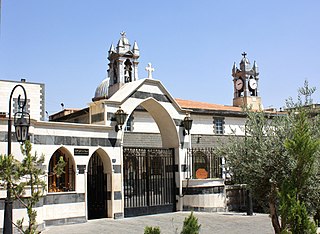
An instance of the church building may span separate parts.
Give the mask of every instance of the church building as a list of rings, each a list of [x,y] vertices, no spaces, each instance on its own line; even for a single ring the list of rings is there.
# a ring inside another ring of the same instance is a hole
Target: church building
[[[111,45],[108,54],[109,63],[106,78],[97,87],[90,103],[85,109],[65,109],[50,116],[49,121],[45,121],[45,84],[32,83],[25,80],[17,81],[0,80],[1,93],[0,102],[0,154],[6,154],[8,138],[8,102],[11,91],[15,85],[20,84],[26,89],[27,97],[26,111],[30,114],[31,120],[29,136],[34,152],[45,155],[44,169],[46,173],[47,190],[37,207],[37,222],[42,229],[49,225],[57,225],[70,223],[85,222],[90,219],[109,218],[116,219],[141,215],[190,210],[210,212],[228,211],[227,182],[230,177],[224,165],[224,158],[215,152],[216,145],[235,131],[240,137],[244,135],[245,114],[241,108],[248,105],[257,110],[263,107],[259,91],[259,71],[256,61],[252,66],[244,52],[238,68],[234,62],[230,84],[234,86],[233,105],[228,106],[173,98],[160,81],[152,78],[153,67],[150,63],[146,68],[147,78],[138,78],[140,50],[136,41],[131,45],[125,33],[121,33],[121,37],[116,46]],[[26,216],[26,210],[14,200],[13,220]],[[58,178],[53,171],[61,155],[66,163],[63,175]],[[3,225],[5,190],[0,189],[0,229]],[[17,159],[22,160],[19,144],[12,135],[12,153]],[[23,92],[17,89],[12,102],[12,116],[19,108],[16,97]]]

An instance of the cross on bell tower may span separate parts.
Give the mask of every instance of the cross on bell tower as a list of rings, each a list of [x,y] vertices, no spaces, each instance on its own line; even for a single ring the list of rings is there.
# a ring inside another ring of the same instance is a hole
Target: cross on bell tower
[[[255,60],[252,67],[248,58],[246,57],[247,53],[243,52],[242,54],[243,58],[240,62],[240,68],[237,68],[236,63],[234,63],[232,70],[233,81],[234,85],[234,92],[233,105],[241,107],[243,106],[250,107],[255,110],[262,109],[261,97],[259,97],[259,85],[258,87],[259,79],[259,68]]]

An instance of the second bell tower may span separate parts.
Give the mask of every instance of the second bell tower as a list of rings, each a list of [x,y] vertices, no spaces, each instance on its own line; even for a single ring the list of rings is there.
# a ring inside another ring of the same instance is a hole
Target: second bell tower
[[[243,57],[240,63],[240,69],[236,67],[235,62],[232,69],[233,82],[234,84],[234,91],[233,106],[243,107],[243,106],[251,108],[254,110],[258,110],[263,108],[262,105],[261,98],[259,95],[259,70],[256,62],[254,61],[252,68],[249,61],[246,55],[245,51],[242,55]]]

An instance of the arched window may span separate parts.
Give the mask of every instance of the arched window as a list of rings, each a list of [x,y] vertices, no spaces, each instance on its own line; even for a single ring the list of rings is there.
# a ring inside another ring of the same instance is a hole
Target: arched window
[[[52,156],[49,163],[48,182],[48,192],[58,192],[75,191],[75,167],[73,161],[70,156],[69,156],[62,151],[62,150],[59,149],[55,151],[55,152]],[[55,168],[57,164],[59,161],[60,157],[63,157],[64,162],[66,162],[64,169],[64,171],[59,177],[55,172]]]
[[[197,148],[193,149],[188,149],[188,152],[189,156],[187,157],[192,157],[191,165],[192,167],[192,178],[195,179],[220,178],[222,178],[222,171],[223,167],[222,162],[222,157],[219,156],[215,153],[213,148],[207,148],[199,149],[201,148]]]
[[[205,179],[209,177],[209,165],[208,158],[203,152],[199,151],[198,151],[193,154],[193,175],[194,180],[195,179]]]
[[[118,82],[118,73],[117,68],[118,70],[118,65],[117,61],[114,61],[113,66],[113,84],[119,83]]]
[[[132,64],[129,59],[127,59],[124,64],[125,65],[124,70],[125,83],[132,82]]]

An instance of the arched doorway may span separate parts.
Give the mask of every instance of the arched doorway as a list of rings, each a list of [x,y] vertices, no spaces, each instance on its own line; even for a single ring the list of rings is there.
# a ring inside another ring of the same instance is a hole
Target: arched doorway
[[[88,165],[87,182],[87,196],[88,202],[87,200],[88,212],[88,219],[96,219],[103,218],[107,217],[107,182],[106,175],[104,172],[104,167],[102,159],[98,153],[99,152],[95,152],[91,157]]]
[[[149,138],[153,137],[145,131],[146,129],[133,137],[133,142],[138,143],[130,146],[124,144],[123,153],[124,209],[124,217],[130,217],[140,215],[154,214],[159,213],[172,212],[176,210],[175,168],[175,150],[179,145],[178,136],[176,126],[172,118],[166,109],[158,102],[154,99],[150,98],[141,103],[133,112],[140,112],[140,118],[145,118],[153,119],[157,130],[157,138],[155,141]],[[153,142],[158,141],[153,145],[145,146],[149,141]],[[145,116],[141,115],[141,111],[149,114],[149,116]],[[132,120],[136,117],[130,116]],[[125,132],[125,136],[130,133]],[[123,138],[130,139],[127,136]],[[136,138],[140,139],[137,142]]]

